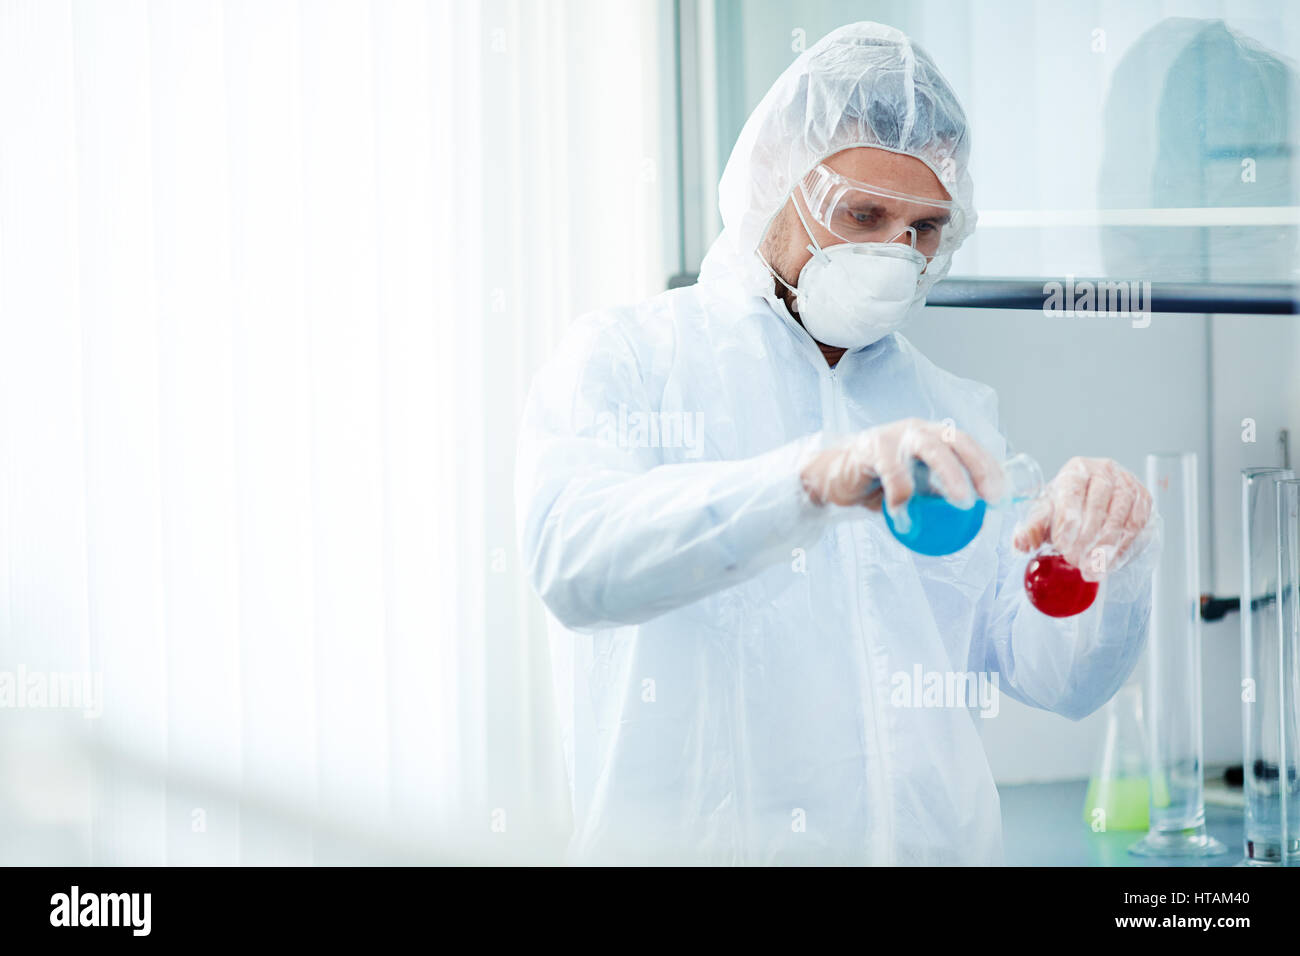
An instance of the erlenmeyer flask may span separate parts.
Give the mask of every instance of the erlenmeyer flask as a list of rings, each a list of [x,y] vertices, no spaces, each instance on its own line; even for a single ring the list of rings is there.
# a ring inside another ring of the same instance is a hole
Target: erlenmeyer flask
[[[1088,787],[1084,810],[1084,822],[1095,832],[1130,830],[1143,831],[1149,829],[1150,780],[1148,770],[1147,743],[1142,711],[1142,688],[1140,682],[1129,682],[1105,705],[1106,725],[1103,746]]]

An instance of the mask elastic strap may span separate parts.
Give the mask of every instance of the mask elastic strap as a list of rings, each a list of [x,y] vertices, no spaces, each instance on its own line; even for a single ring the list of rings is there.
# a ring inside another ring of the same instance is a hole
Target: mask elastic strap
[[[810,244],[807,248],[814,256],[824,253],[813,236],[797,199],[792,192],[790,198],[794,205],[798,216],[807,236],[810,240]],[[783,279],[765,258],[760,251],[756,250],[756,254],[774,279],[781,285],[795,298],[794,306],[797,310],[798,290]]]
[[[766,260],[761,251],[756,250],[756,254],[771,276],[787,290],[793,296],[797,298],[798,290],[787,283]]]
[[[817,242],[804,216],[801,206],[796,197],[792,194],[791,198],[795,206],[797,214],[808,238],[810,239],[810,243],[806,248],[815,256],[825,253]]]

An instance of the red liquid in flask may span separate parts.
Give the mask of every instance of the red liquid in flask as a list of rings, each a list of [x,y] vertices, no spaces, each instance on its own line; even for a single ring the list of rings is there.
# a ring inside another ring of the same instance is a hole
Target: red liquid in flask
[[[1099,583],[1085,581],[1078,569],[1069,563],[1059,554],[1049,552],[1037,555],[1029,561],[1024,577],[1024,586],[1030,602],[1041,612],[1052,617],[1070,617],[1081,613],[1092,605],[1098,592]]]

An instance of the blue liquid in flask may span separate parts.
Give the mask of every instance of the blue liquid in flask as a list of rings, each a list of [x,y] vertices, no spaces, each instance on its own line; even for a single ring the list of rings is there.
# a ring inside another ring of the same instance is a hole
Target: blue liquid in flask
[[[978,498],[970,509],[960,509],[932,491],[924,493],[918,490],[907,502],[906,511],[910,521],[910,529],[905,533],[900,533],[886,510],[884,515],[888,528],[897,540],[914,552],[931,556],[940,556],[953,553],[967,546],[977,535],[984,519],[986,503]]]
[[[972,542],[981,529],[988,504],[982,499],[976,498],[972,508],[960,508],[946,500],[931,481],[929,467],[917,459],[913,464],[913,493],[905,507],[911,525],[906,533],[900,533],[887,511],[883,514],[889,530],[898,541],[916,553],[931,556],[941,556],[957,552]],[[1043,485],[1041,469],[1029,455],[1018,454],[1003,462],[1004,496],[993,507],[1000,507],[1031,501],[1041,492]]]

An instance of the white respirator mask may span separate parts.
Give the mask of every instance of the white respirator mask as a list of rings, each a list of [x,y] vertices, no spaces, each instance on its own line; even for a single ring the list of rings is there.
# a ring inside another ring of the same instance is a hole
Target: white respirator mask
[[[917,291],[921,274],[926,265],[925,257],[911,247],[895,243],[843,244],[816,250],[799,275],[796,302],[801,322],[816,341],[837,348],[855,349],[869,345],[906,325],[919,311],[924,301]]]
[[[809,234],[812,257],[802,268],[794,289],[772,270],[773,276],[795,296],[795,306],[802,324],[815,341],[836,348],[855,349],[867,346],[906,325],[921,308],[924,300],[919,292],[920,277],[927,264],[927,258],[912,246],[894,242],[839,243],[822,249],[803,223]]]

